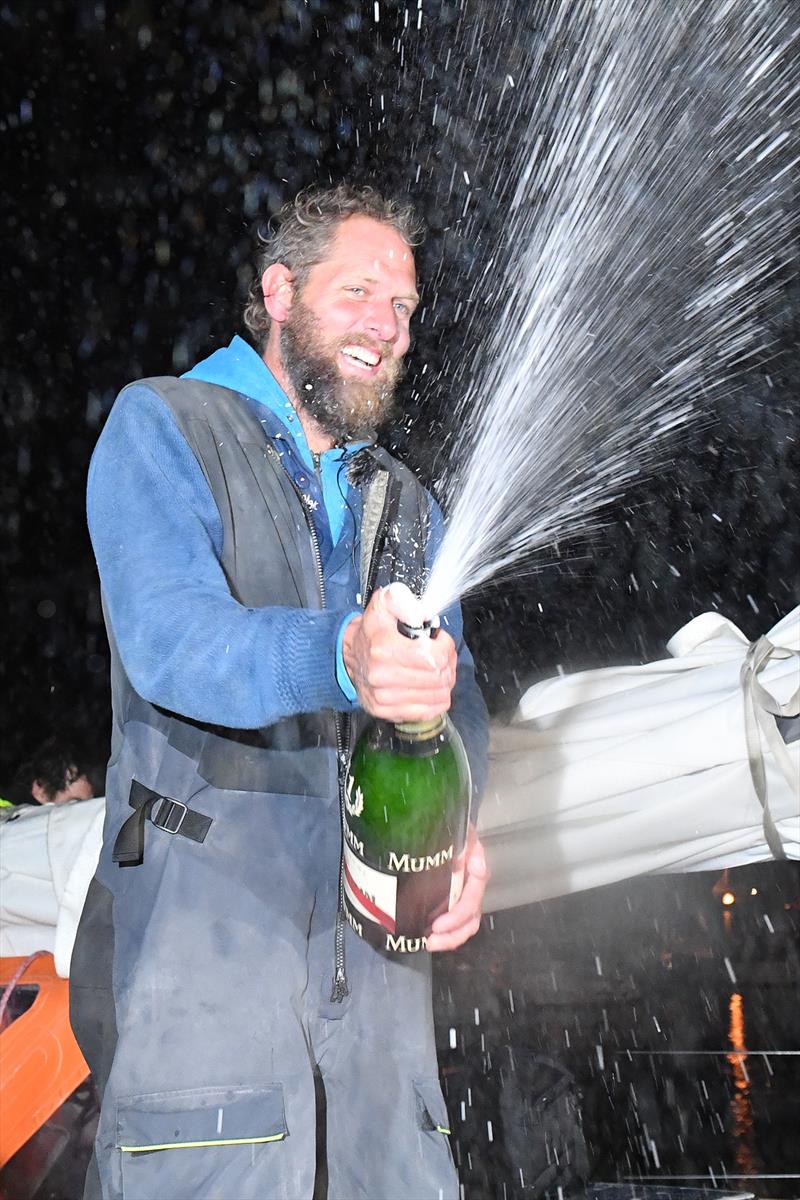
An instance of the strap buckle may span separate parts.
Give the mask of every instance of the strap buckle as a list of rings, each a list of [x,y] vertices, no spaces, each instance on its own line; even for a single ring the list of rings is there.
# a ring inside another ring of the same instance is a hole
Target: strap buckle
[[[163,801],[157,812],[151,816],[152,823],[158,828],[172,835],[179,833],[188,812],[188,805],[169,797],[163,797]],[[179,810],[176,823],[173,819],[177,810]]]

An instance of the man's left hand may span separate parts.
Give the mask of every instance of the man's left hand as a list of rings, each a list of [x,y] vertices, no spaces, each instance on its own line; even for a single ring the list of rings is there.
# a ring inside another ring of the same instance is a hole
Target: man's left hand
[[[432,932],[427,939],[427,950],[434,952],[456,949],[474,936],[480,925],[483,899],[490,874],[482,844],[479,839],[474,825],[470,821],[465,850],[465,881],[461,896],[452,909],[435,920],[432,927]]]

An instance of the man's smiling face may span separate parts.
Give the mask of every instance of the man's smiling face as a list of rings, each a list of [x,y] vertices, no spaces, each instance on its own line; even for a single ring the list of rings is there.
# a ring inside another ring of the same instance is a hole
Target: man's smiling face
[[[351,216],[342,222],[333,235],[327,257],[312,268],[281,329],[281,352],[284,368],[298,400],[332,439],[339,441],[369,436],[389,415],[396,386],[402,372],[402,360],[410,344],[410,319],[418,301],[413,251],[393,227],[364,216]]]

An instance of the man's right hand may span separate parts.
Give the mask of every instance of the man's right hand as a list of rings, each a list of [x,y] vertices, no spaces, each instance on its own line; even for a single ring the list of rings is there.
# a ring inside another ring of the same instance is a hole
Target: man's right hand
[[[362,616],[354,617],[346,628],[343,639],[344,663],[356,690],[361,706],[373,716],[392,722],[430,720],[449,709],[456,676],[457,654],[453,638],[441,629],[435,638],[409,639],[398,631],[398,619],[410,625],[421,625],[424,619],[420,603],[407,588],[398,583],[374,592]]]

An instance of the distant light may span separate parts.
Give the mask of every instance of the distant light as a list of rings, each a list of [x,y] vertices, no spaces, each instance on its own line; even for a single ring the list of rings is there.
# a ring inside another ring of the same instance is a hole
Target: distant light
[[[721,896],[721,901],[724,906],[732,906],[735,902],[735,896],[731,891],[727,891]]]
[[[758,890],[756,887],[752,887],[750,892],[751,896],[754,896],[758,894]]]

